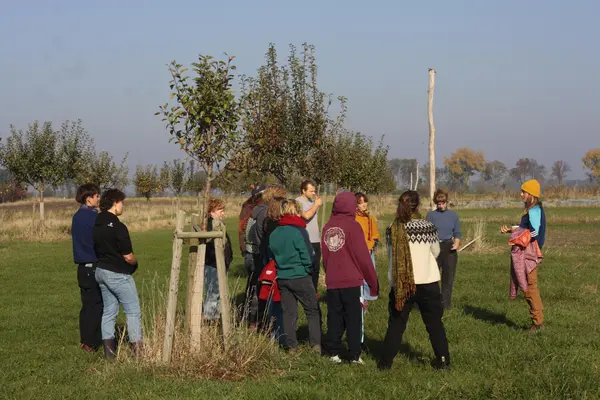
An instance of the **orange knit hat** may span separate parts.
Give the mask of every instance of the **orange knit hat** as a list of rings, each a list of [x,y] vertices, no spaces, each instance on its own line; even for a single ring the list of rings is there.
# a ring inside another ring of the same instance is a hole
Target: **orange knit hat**
[[[541,188],[540,184],[537,180],[533,179],[531,180],[525,181],[521,187],[521,190],[537,198],[541,198]]]

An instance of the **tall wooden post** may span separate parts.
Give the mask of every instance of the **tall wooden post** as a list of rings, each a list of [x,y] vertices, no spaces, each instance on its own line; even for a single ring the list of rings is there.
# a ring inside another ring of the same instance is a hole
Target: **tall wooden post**
[[[173,252],[169,288],[166,319],[165,334],[163,346],[163,353],[162,357],[163,361],[168,364],[171,360],[172,348],[174,336],[176,311],[179,283],[180,267],[182,254],[183,240],[177,237],[177,233],[183,231],[185,220],[185,213],[180,210],[177,216],[176,228],[173,243]]]
[[[436,72],[434,68],[429,68],[429,77],[428,100],[428,110],[429,132],[429,160],[430,168],[429,175],[430,197],[430,209],[434,209],[434,195],[436,183],[435,146],[435,130],[433,116],[433,101],[435,81],[435,76]]]
[[[195,350],[199,348],[201,344],[202,306],[203,308],[204,286],[204,275],[206,251],[206,244],[205,240],[201,239],[198,248],[197,257],[193,277],[193,285],[190,306],[191,310],[190,315],[190,342],[192,350]]]
[[[222,237],[215,238],[215,250],[220,300],[222,328],[224,340],[224,345],[228,346],[228,340],[231,329],[231,325],[230,304],[228,290],[228,284],[226,267],[224,255],[224,250],[226,238],[226,233],[224,224],[220,220],[215,228],[223,233]]]
[[[197,259],[199,243],[199,239],[193,238],[190,241],[188,261],[187,280],[186,300],[185,319],[185,328],[186,332],[190,332],[191,326],[192,300],[194,284],[194,277]],[[195,227],[199,221],[195,221],[200,216],[197,214],[192,214],[192,226]]]

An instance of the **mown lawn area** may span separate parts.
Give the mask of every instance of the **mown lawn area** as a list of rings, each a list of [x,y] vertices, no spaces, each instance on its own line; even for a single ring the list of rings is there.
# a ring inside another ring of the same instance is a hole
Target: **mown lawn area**
[[[477,219],[490,219],[485,229],[488,250],[461,252],[454,292],[453,307],[444,318],[450,345],[453,367],[449,372],[436,372],[428,366],[433,354],[417,308],[413,311],[404,340],[405,346],[390,372],[379,372],[375,367],[387,325],[387,269],[384,252],[378,253],[378,268],[382,289],[380,300],[371,303],[366,319],[367,352],[364,366],[336,365],[307,351],[293,358],[282,354],[278,369],[259,378],[236,382],[183,379],[164,374],[156,374],[130,363],[107,364],[99,354],[85,354],[78,347],[78,315],[80,302],[70,242],[46,243],[2,242],[0,249],[0,399],[119,398],[159,399],[171,398],[220,399],[413,399],[419,398],[462,399],[529,399],[600,398],[600,336],[599,249],[600,223],[585,218],[598,214],[598,209],[548,209],[548,238],[544,262],[540,267],[541,294],[545,307],[547,329],[535,335],[524,334],[521,329],[529,324],[528,309],[521,293],[515,301],[508,300],[509,272],[507,237],[496,233],[500,221],[505,215],[507,224],[515,223],[519,210],[458,210],[466,222],[463,230],[468,231]],[[152,284],[165,285],[169,275],[172,247],[170,230],[132,234],[135,250],[141,266],[135,276],[145,309],[151,304]],[[237,253],[230,274],[230,286],[240,292],[244,290],[245,276],[241,257]],[[300,320],[300,339],[307,339],[306,323]],[[229,220],[229,230],[235,232],[236,221]],[[237,235],[231,234],[234,244],[237,250]],[[382,232],[388,217],[380,222]]]

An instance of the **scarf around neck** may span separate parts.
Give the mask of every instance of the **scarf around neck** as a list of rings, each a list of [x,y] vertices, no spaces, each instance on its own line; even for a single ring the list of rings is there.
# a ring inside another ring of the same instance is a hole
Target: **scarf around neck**
[[[416,293],[416,285],[414,280],[414,276],[412,260],[407,232],[404,224],[396,218],[388,229],[390,240],[392,256],[392,279],[394,284],[395,308],[399,311],[402,309],[407,299]],[[420,219],[420,214],[413,214],[412,219]]]
[[[278,225],[281,226],[291,225],[303,228],[306,228],[306,222],[302,217],[293,215],[285,215],[278,221]]]

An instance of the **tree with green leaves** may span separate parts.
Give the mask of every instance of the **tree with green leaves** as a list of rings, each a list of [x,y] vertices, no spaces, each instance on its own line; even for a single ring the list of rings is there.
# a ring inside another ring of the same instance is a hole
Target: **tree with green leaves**
[[[450,173],[447,167],[436,167],[435,178],[436,176],[436,186],[441,187],[450,185]],[[429,178],[430,164],[426,163],[419,167],[419,184],[422,184],[425,188],[425,186],[429,187]]]
[[[203,171],[196,168],[194,160],[191,160],[189,165],[187,182],[184,190],[194,193],[197,198],[201,192],[205,189],[206,185],[206,173]]]
[[[216,177],[218,164],[228,160],[238,145],[239,137],[238,123],[240,119],[239,104],[232,89],[235,67],[232,63],[234,57],[228,57],[226,61],[218,60],[206,55],[200,55],[198,62],[192,64],[196,77],[192,79],[184,73],[188,70],[174,60],[169,66],[171,76],[170,87],[172,91],[170,97],[177,103],[170,107],[168,103],[163,104],[155,115],[162,115],[172,141],[178,144],[188,157],[197,161],[206,174],[204,194],[204,212],[202,228],[206,231],[208,202],[211,192],[211,183]]]
[[[47,191],[60,185],[68,179],[73,179],[80,175],[82,168],[89,162],[90,148],[92,141],[84,129],[80,120],[73,123],[68,121],[62,124],[61,131],[54,131],[51,122],[45,122],[41,125],[36,121],[29,125],[26,132],[16,129],[12,124],[10,128],[11,134],[7,139],[5,144],[0,143],[0,162],[14,177],[18,181],[31,186],[39,192],[40,226],[40,232],[44,234],[45,226],[44,197]]]
[[[444,159],[444,163],[449,172],[450,182],[450,186],[456,189],[468,189],[470,184],[471,177],[477,172],[482,172],[485,167],[485,160],[483,152],[474,151],[466,147],[464,147],[455,151],[451,156]]]
[[[227,166],[238,171],[251,170],[275,176],[281,185],[286,185],[287,181],[298,175],[311,177],[320,183],[330,179],[331,172],[323,169],[323,161],[332,150],[331,146],[337,125],[329,118],[328,111],[333,99],[319,90],[317,84],[317,69],[314,46],[304,43],[300,55],[292,44],[286,65],[280,65],[275,47],[272,43],[267,52],[265,65],[261,66],[256,77],[243,77],[241,89],[243,140],[242,150]],[[339,98],[342,108],[342,114],[345,114],[345,98]]]
[[[174,160],[170,163],[165,161],[160,173],[160,178],[163,188],[172,190],[174,195],[179,198],[186,189],[187,186],[188,174],[185,163],[179,160]]]
[[[148,201],[163,189],[162,183],[160,177],[157,167],[154,165],[137,165],[134,180],[137,195],[145,197],[147,201]]]
[[[103,191],[112,188],[117,188],[122,190],[128,185],[129,181],[128,175],[129,173],[129,168],[126,163],[128,156],[127,152],[119,164],[114,161],[112,156],[107,151],[103,151],[98,154],[94,154],[92,160],[82,172],[76,181],[80,184],[87,183],[95,183]]]
[[[397,185],[403,187],[410,187],[410,182],[416,182],[417,176],[418,161],[415,159],[401,159],[395,158],[390,160],[388,164]]]
[[[508,173],[507,167],[502,162],[495,160],[496,161],[487,162],[481,174],[482,179],[486,182],[492,183],[495,187],[501,187],[504,183],[507,177]]]

